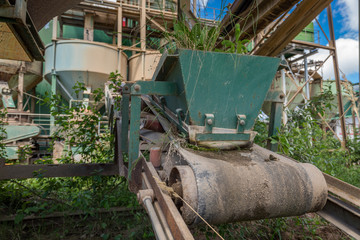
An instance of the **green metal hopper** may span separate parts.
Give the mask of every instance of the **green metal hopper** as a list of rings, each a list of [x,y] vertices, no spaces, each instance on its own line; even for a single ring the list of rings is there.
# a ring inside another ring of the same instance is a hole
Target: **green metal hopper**
[[[181,49],[175,54],[164,54],[153,77],[153,81],[163,81],[176,83],[178,95],[163,96],[165,100],[162,101],[170,111],[177,114],[180,120],[189,125],[189,134],[190,140],[197,142],[206,141],[228,141],[251,140],[251,130],[262,106],[277,69],[280,59],[267,57],[223,53],[198,51]]]

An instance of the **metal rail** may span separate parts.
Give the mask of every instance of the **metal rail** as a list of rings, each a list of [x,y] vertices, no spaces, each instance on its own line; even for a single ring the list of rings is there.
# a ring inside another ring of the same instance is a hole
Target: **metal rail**
[[[352,185],[342,181],[327,174],[324,174],[329,190],[329,194],[327,202],[324,208],[317,214],[343,231],[356,239],[360,239],[360,189]]]

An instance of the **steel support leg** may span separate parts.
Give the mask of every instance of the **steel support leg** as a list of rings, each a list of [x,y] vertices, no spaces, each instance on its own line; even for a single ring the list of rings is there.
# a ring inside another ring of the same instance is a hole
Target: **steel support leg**
[[[121,129],[121,148],[124,153],[127,153],[128,151],[128,139],[129,121],[129,103],[130,95],[124,93],[121,100],[121,114],[122,118]]]
[[[51,80],[51,92],[52,96],[56,95],[56,85],[57,83],[56,74],[55,70],[52,71]],[[54,133],[55,123],[55,119],[53,115],[51,115],[50,118],[50,134],[52,135]],[[53,106],[50,111],[53,112],[56,110],[55,107],[56,106]]]
[[[140,124],[141,102],[141,97],[139,96],[132,96],[131,99],[131,103],[130,128],[129,145],[128,149],[129,165],[128,164],[129,173],[131,173],[131,171],[135,166],[137,159],[138,161],[139,155],[139,146],[140,140],[139,142],[140,132]]]
[[[269,129],[268,136],[271,137],[277,135],[278,131],[279,128],[280,130],[281,124],[283,107],[283,103],[281,102],[272,102],[271,105],[271,112],[270,116]],[[278,144],[272,144],[270,139],[269,141],[268,139],[267,148],[270,150],[276,152],[278,147]]]

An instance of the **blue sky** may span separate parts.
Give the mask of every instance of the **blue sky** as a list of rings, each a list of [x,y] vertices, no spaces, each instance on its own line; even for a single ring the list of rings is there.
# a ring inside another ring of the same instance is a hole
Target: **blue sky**
[[[334,23],[334,28],[337,48],[339,64],[340,69],[344,72],[348,80],[352,82],[359,82],[359,0],[335,0],[331,3]],[[234,1],[228,0],[197,0],[204,3],[209,7],[220,8]],[[333,73],[332,60],[328,60],[324,65],[322,72],[325,79],[334,78]],[[329,32],[326,9],[318,16],[318,20],[326,33],[329,38]],[[313,58],[317,60],[323,60],[328,56],[329,52],[326,50],[320,50]],[[320,29],[316,23],[314,23],[315,31],[320,31],[320,44],[327,45],[327,41],[325,37],[321,32]]]

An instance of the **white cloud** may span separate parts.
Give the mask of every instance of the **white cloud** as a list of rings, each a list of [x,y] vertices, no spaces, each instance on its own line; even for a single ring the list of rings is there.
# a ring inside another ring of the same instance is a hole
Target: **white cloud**
[[[197,4],[202,8],[203,8],[207,7],[208,1],[209,0],[197,0]]]
[[[344,19],[344,27],[348,30],[359,32],[359,0],[338,0],[338,4],[336,4],[337,9],[340,13],[341,15]]]
[[[345,75],[349,75],[353,73],[359,73],[359,41],[354,39],[346,38],[341,38],[336,40],[336,44],[339,67],[345,74]],[[334,74],[332,57],[330,57],[323,66],[322,71],[323,69],[323,79],[334,79]],[[319,49],[319,53],[308,58],[315,60],[319,60],[323,61],[329,54],[329,50]]]

